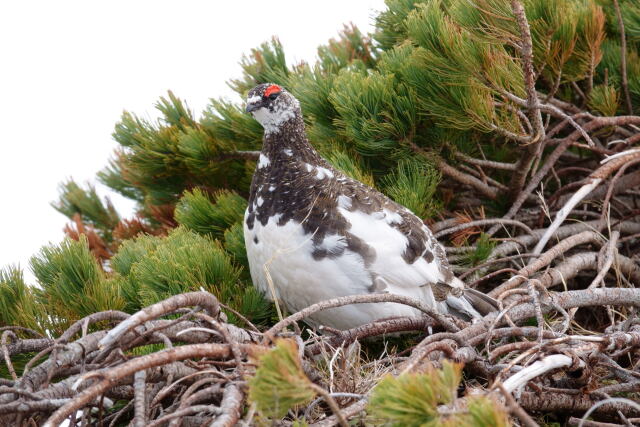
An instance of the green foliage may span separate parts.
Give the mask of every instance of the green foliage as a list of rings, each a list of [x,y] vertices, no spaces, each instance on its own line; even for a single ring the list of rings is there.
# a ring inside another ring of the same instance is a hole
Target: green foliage
[[[417,374],[403,374],[398,377],[388,375],[381,380],[375,388],[369,401],[368,411],[378,425],[397,426],[455,426],[460,425],[481,427],[479,426],[505,427],[509,425],[505,411],[496,403],[485,397],[475,397],[470,400],[469,413],[461,412],[450,415],[441,415],[438,411],[438,405],[451,405],[456,398],[458,385],[461,379],[462,366],[445,360],[441,369],[429,368],[425,373]]]
[[[81,187],[73,180],[68,180],[60,185],[59,190],[60,194],[58,202],[51,204],[55,209],[64,215],[71,219],[77,214],[82,218],[83,222],[87,223],[100,231],[101,236],[107,240],[111,240],[111,230],[120,222],[120,217],[109,199],[105,198],[104,203],[99,197],[94,187],[89,184],[86,190]]]
[[[476,427],[506,427],[512,425],[509,421],[505,410],[496,402],[485,396],[471,396],[468,400],[469,421],[468,425]]]
[[[531,0],[526,3],[526,11],[532,35],[534,59],[537,67],[548,66],[550,79],[554,79],[559,75],[572,53],[575,44],[576,32],[576,22],[574,18],[574,10],[569,1],[558,1],[550,2],[542,0]]]
[[[33,289],[25,283],[22,270],[16,266],[10,266],[0,271],[0,327],[4,326],[17,325],[30,328],[40,332],[44,332],[45,328],[43,321],[42,311],[36,302]]]
[[[275,348],[264,353],[258,358],[258,367],[254,376],[249,381],[249,400],[256,404],[257,408],[263,415],[275,419],[281,418],[294,406],[310,402],[316,394],[311,387],[311,383],[302,370],[301,362],[298,356],[297,347],[294,341],[281,339],[277,341]]]
[[[601,54],[600,48],[604,35],[604,13],[592,0],[559,0],[551,2],[544,0],[526,0],[524,4],[528,22],[530,26],[533,44],[534,62],[536,68],[543,71],[548,80],[552,82],[558,79],[565,82],[581,80],[592,74],[593,70],[600,60]],[[501,31],[497,36],[515,43],[520,37],[518,28],[510,17],[511,13],[508,2],[496,2],[504,6],[500,13],[499,24],[490,14],[484,15],[490,20],[490,24],[497,24]],[[481,9],[489,0],[478,1]],[[497,12],[494,8],[490,12]]]
[[[419,159],[410,159],[406,160],[401,160],[394,171],[390,174],[382,178],[382,185],[385,193],[398,203],[406,207],[416,214],[419,218],[426,218],[434,215],[440,210],[440,204],[435,197],[436,188],[440,181],[441,175],[439,171],[431,164]]]
[[[239,277],[239,271],[231,262],[228,256],[217,242],[184,229],[178,228],[173,231],[165,238],[160,238],[153,251],[147,253],[132,266],[130,274],[139,286],[139,292],[144,305],[149,305],[174,295],[203,288],[212,293],[223,301],[230,300]]]
[[[358,28],[352,24],[349,26],[344,26],[337,39],[331,39],[326,45],[318,47],[318,64],[324,72],[335,73],[351,64],[354,61],[360,61],[365,68],[372,68],[375,64],[375,49],[369,38],[362,34]]]
[[[593,88],[590,94],[588,106],[592,109],[600,113],[605,116],[611,116],[615,114],[619,105],[619,95],[615,87],[607,85],[598,85]]]
[[[482,232],[475,242],[475,247],[473,250],[466,254],[463,260],[463,264],[470,266],[474,266],[479,264],[485,261],[491,254],[496,245],[496,241],[492,240],[490,235],[483,233]]]
[[[359,153],[366,156],[374,156],[386,153],[398,146],[398,142],[411,136],[414,130],[416,118],[415,95],[407,86],[397,83],[392,76],[387,76],[375,71],[367,74],[347,70],[343,70],[336,79],[333,90],[329,98],[341,118],[335,119],[335,124],[348,140],[353,143],[353,148]]]
[[[285,54],[282,45],[278,39],[275,37],[269,42],[262,43],[258,48],[252,49],[249,55],[243,55],[240,64],[243,70],[243,78],[239,79],[234,79],[229,82],[229,86],[238,93],[244,96],[252,88],[258,84],[263,83],[269,83],[284,84],[289,73],[286,62]]]
[[[227,147],[234,147],[239,150],[251,150],[259,148],[262,140],[263,130],[260,124],[249,115],[244,112],[242,108],[227,101],[212,99],[210,104],[204,112],[201,125],[208,134],[218,143],[222,144]]]
[[[141,236],[135,239],[125,241],[111,261],[112,268],[118,275],[113,279],[118,285],[126,302],[127,311],[135,311],[174,295],[203,288],[212,293],[221,301],[244,314],[255,323],[261,324],[270,319],[273,307],[251,285],[241,282],[242,270],[235,262],[220,242],[181,227],[179,227],[165,237],[149,236]]]
[[[140,260],[153,253],[157,247],[162,242],[160,238],[153,236],[142,235],[134,239],[130,239],[123,242],[118,251],[110,260],[110,264],[112,268],[117,274],[114,279],[118,282],[122,297],[126,300],[125,311],[132,313],[141,309],[144,305],[140,293],[140,286],[138,282],[131,274],[133,268]]]
[[[374,35],[375,40],[379,43],[381,49],[386,50],[392,49],[394,45],[406,39],[406,29],[405,20],[408,15],[416,6],[419,0],[385,0],[387,10],[381,12],[376,18],[376,31]]]
[[[621,89],[621,47],[617,40],[607,40],[602,44],[603,56],[602,60],[597,69],[599,80],[605,82],[615,87],[619,92]],[[627,62],[628,84],[629,91],[632,98],[632,104],[635,108],[636,112],[640,111],[640,57],[638,49],[631,49],[627,48]]]
[[[134,200],[141,204],[144,200],[144,193],[135,185],[124,177],[120,165],[120,160],[125,154],[121,151],[116,151],[116,157],[108,161],[108,166],[101,171],[98,172],[97,177],[100,182],[126,198]]]
[[[222,121],[211,112],[206,115],[201,124],[195,121],[192,113],[181,100],[170,92],[167,98],[161,98],[156,107],[162,114],[161,119],[153,123],[125,112],[113,135],[122,148],[117,159],[101,176],[105,183],[114,185],[116,190],[130,192],[134,191],[114,177],[114,173],[121,173],[137,190],[137,199],[144,198],[145,202],[154,205],[175,203],[184,190],[198,185],[213,189],[220,187],[233,189],[244,188],[250,182],[251,170],[247,168],[244,160],[237,160],[225,155],[230,151],[235,151],[239,145],[255,146],[257,129],[255,122],[248,126],[244,126],[249,119],[240,113],[237,107],[221,102],[215,103],[212,108],[218,108],[222,118],[227,118],[228,127],[214,126]],[[246,130],[238,132],[230,132],[231,127]]]
[[[237,222],[226,230],[224,233],[224,247],[235,259],[240,265],[248,266],[248,263],[244,238],[244,231],[242,222]]]
[[[325,153],[325,158],[335,167],[350,177],[359,181],[371,187],[375,187],[374,181],[372,175],[366,172],[360,158],[357,154],[349,154],[342,151],[335,150],[326,154]]]
[[[119,160],[119,166],[123,174],[147,195],[151,197],[153,203],[166,203],[176,198],[187,185],[188,170],[180,156],[178,144],[182,126],[170,126],[168,117],[156,125],[125,112],[116,127],[113,137],[125,150]],[[176,114],[170,114],[174,121]]]
[[[307,132],[310,140],[322,152],[326,145],[332,146],[338,136],[333,121],[338,117],[338,113],[329,98],[335,82],[336,75],[323,71],[319,66],[311,67],[307,65],[299,68],[298,72],[290,76],[288,82],[288,89],[299,101],[308,126]]]
[[[640,4],[632,0],[627,0],[621,4],[621,13],[623,17],[623,21],[625,26],[625,32],[628,39],[633,42],[640,43]]]
[[[496,98],[504,91],[520,96],[524,94],[522,72],[520,66],[502,44],[488,43],[472,32],[444,10],[442,1],[432,0],[410,13],[406,21],[409,36],[418,48],[412,50],[407,65],[401,71],[402,75],[417,92],[420,109],[434,117],[440,125],[460,129],[475,129],[487,132],[499,127],[513,132],[517,131],[517,118],[511,107],[506,103],[496,104]],[[473,6],[466,2],[457,2],[457,9],[451,6],[451,10],[457,10],[459,16],[464,16],[460,11]]]
[[[605,21],[605,17],[602,9],[590,0],[576,0],[572,3],[575,7],[576,27],[576,39],[574,53],[564,70],[565,74],[572,77],[576,80],[592,75],[595,69],[602,57],[601,45],[605,36],[604,29]]]
[[[438,421],[437,405],[451,403],[456,396],[457,387],[461,379],[461,366],[444,360],[442,370],[431,368],[424,374],[404,374],[398,377],[388,375],[381,380],[375,388],[371,396],[368,408],[373,417],[385,421],[392,426],[419,426]]]
[[[175,217],[178,223],[201,234],[209,235],[214,238],[218,238],[223,237],[225,231],[234,224],[242,220],[247,203],[245,199],[233,192],[223,190],[213,195],[214,201],[212,202],[203,191],[195,188],[194,190],[185,192],[175,209]]]
[[[51,245],[43,247],[38,255],[31,258],[30,264],[41,288],[37,292],[39,302],[44,305],[53,322],[62,326],[67,325],[78,319],[95,312],[113,309],[121,310],[125,304],[123,299],[119,294],[119,290],[112,281],[107,281],[101,268],[89,249],[86,237],[82,234],[79,241],[67,239],[58,245]]]
[[[162,242],[161,238],[154,236],[143,235],[133,239],[126,240],[119,248],[118,252],[110,259],[110,265],[114,271],[123,276],[129,276],[133,267],[137,262],[148,254],[156,250],[157,246]]]

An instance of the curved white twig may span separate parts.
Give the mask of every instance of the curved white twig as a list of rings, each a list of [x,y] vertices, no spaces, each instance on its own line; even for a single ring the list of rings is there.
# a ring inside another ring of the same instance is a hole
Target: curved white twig
[[[640,148],[634,148],[636,149],[631,149],[620,152],[606,157],[602,160],[601,159],[600,164],[604,164],[614,159],[629,155],[630,154],[636,153],[640,152]]]
[[[532,252],[535,254],[540,254],[542,250],[555,231],[558,229],[575,206],[592,191],[612,172],[623,166],[626,162],[631,161],[639,157],[640,149],[634,148],[617,153],[608,157],[601,161],[602,166],[592,173],[589,177],[590,181],[579,189],[565,204],[558,212],[555,219],[548,228]],[[615,160],[615,162],[610,161]]]
[[[566,203],[558,212],[555,219],[547,229],[534,249],[532,254],[540,254],[551,237],[564,221],[578,203],[599,185],[603,180],[600,178],[592,178],[590,182],[582,186]]]
[[[517,391],[525,385],[532,379],[541,375],[547,372],[558,368],[571,366],[573,362],[572,358],[568,356],[559,354],[555,354],[546,357],[541,360],[535,362],[529,366],[525,367],[520,371],[513,375],[503,382],[503,385],[506,390],[511,393]]]

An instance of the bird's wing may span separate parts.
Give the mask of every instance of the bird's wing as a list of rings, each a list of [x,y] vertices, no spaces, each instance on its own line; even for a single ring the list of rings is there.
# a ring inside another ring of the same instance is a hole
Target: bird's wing
[[[345,254],[356,255],[361,258],[363,271],[368,278],[370,292],[388,292],[417,298],[444,312],[448,311],[466,318],[480,317],[479,311],[475,309],[473,300],[479,298],[473,295],[467,296],[464,283],[455,277],[448,263],[445,252],[426,225],[413,213],[376,190],[348,177],[328,165],[308,166],[308,172],[316,178],[316,198],[303,222],[313,236],[313,255],[315,259],[333,258],[335,268],[344,272],[353,268],[342,268]]]
[[[462,283],[455,279],[447,260],[444,250],[424,223],[415,215],[406,208],[396,203],[378,191],[337,173],[334,182],[337,190],[331,193],[335,194],[337,213],[347,222],[342,234],[351,241],[350,246],[361,251],[371,272],[395,286],[410,288],[432,285],[438,299],[443,300],[451,291],[461,293],[463,288]]]

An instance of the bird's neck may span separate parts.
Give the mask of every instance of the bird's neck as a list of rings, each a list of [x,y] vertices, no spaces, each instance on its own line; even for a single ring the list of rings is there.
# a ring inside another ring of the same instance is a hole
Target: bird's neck
[[[282,163],[277,160],[282,160],[286,163],[291,160],[300,160],[311,163],[316,163],[321,161],[321,157],[311,145],[306,136],[304,121],[301,115],[297,114],[293,118],[280,124],[277,129],[265,134],[263,141],[262,154],[268,158],[273,163]]]

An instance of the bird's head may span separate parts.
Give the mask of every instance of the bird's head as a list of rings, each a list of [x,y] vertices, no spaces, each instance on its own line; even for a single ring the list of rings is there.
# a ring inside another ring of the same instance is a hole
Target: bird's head
[[[295,98],[283,88],[275,84],[267,83],[258,85],[249,91],[246,103],[246,112],[251,113],[256,120],[264,127],[266,133],[276,132],[285,123],[301,115],[299,102]]]

